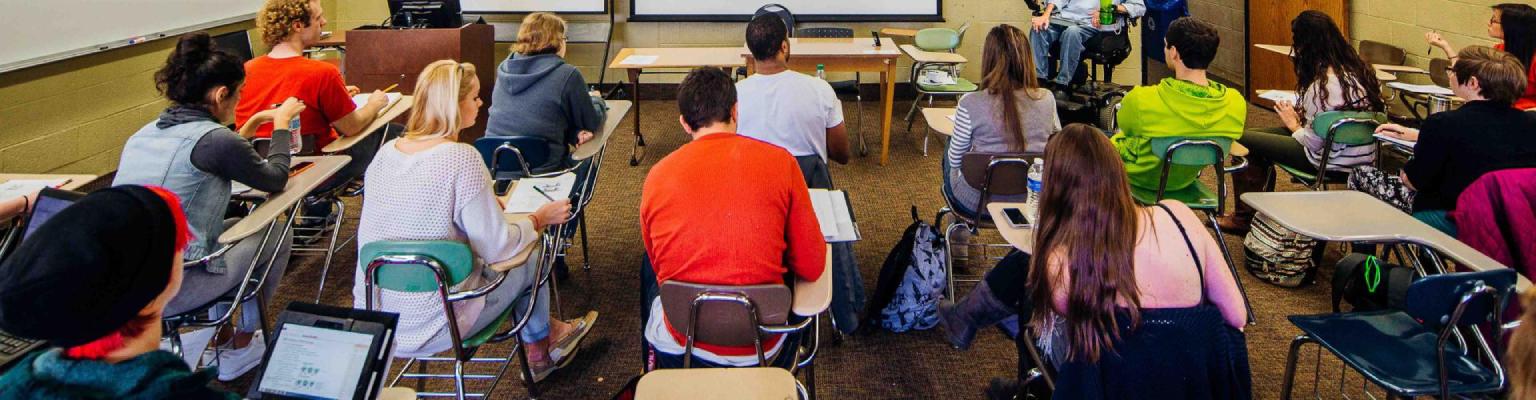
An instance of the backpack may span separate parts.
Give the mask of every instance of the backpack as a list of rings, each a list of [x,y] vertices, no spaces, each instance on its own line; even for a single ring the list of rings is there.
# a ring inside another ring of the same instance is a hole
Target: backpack
[[[1401,309],[1406,299],[1408,288],[1418,276],[1415,270],[1399,265],[1381,262],[1376,256],[1357,253],[1352,253],[1340,259],[1334,272],[1332,283],[1332,299],[1333,313],[1341,312],[1341,300],[1351,304],[1354,312],[1394,309]]]
[[[880,326],[891,331],[900,333],[911,329],[926,330],[937,324],[937,307],[946,284],[946,276],[943,267],[944,257],[944,243],[938,229],[919,218],[915,205],[911,210],[913,223],[906,228],[901,239],[888,254],[881,268],[872,300],[867,305],[865,314],[870,320],[866,326]]]
[[[1267,215],[1260,213],[1255,216],[1250,229],[1243,242],[1246,268],[1254,276],[1267,283],[1278,286],[1293,288],[1315,283],[1317,268],[1313,256],[1317,246],[1317,241],[1286,229]]]

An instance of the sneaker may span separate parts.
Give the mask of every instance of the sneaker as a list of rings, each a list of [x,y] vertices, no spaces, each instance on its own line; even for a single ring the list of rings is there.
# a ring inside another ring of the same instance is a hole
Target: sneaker
[[[572,331],[551,346],[550,353],[550,359],[555,360],[558,367],[563,367],[569,364],[579,349],[582,341],[591,331],[599,314],[595,311],[590,311],[581,318],[564,321],[573,327]]]
[[[259,330],[254,333],[250,342],[246,347],[237,349],[227,349],[219,351],[218,362],[218,380],[225,382],[234,380],[250,371],[260,364],[266,351],[266,344],[263,337],[263,332]]]

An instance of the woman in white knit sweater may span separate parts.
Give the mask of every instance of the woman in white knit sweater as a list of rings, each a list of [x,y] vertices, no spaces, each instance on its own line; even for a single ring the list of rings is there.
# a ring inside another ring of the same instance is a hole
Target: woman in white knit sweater
[[[471,276],[459,285],[465,288],[476,287],[496,275],[483,266],[507,261],[536,243],[541,230],[567,221],[571,208],[568,200],[554,201],[539,208],[527,221],[504,223],[502,208],[491,189],[490,175],[474,148],[456,141],[459,131],[474,124],[480,105],[480,86],[473,65],[445,60],[430,64],[418,77],[412,115],[403,136],[384,145],[367,169],[365,185],[369,190],[364,202],[358,234],[359,246],[382,240],[454,240],[468,243],[478,261]],[[420,357],[451,349],[448,321],[437,293],[407,293],[381,290],[378,308],[401,314],[395,340],[396,357]],[[597,312],[588,312],[583,318],[567,321],[550,321],[548,288],[541,289],[530,320],[521,334],[537,381],[567,362],[595,322]],[[458,329],[465,337],[484,329],[509,307],[526,308],[538,269],[533,263],[507,270],[508,276],[496,290],[482,298],[454,303]],[[359,267],[353,289],[354,307],[365,307],[365,279]]]

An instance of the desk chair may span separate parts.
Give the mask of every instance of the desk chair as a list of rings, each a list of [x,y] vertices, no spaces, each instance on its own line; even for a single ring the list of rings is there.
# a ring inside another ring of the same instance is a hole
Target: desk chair
[[[861,76],[860,72],[854,72],[854,80],[828,81],[837,95],[852,95],[858,108],[856,120],[859,126],[854,131],[858,135],[860,156],[866,156],[868,152],[867,144],[862,129],[863,102],[860,88]],[[820,28],[803,28],[798,30],[797,37],[806,38],[854,38],[854,30],[850,28],[832,27],[822,27]]]
[[[565,224],[561,226],[559,237],[566,241],[574,237],[573,228],[580,227],[585,270],[590,270],[584,209],[592,194],[596,176],[596,169],[593,159],[581,160],[568,167],[551,171],[542,171],[535,167],[548,164],[551,157],[568,157],[568,155],[557,155],[550,152],[550,142],[547,138],[532,136],[487,136],[476,140],[474,145],[491,172],[497,195],[503,195],[510,188],[511,182],[525,177],[536,178],[554,177],[567,173],[574,173],[584,168],[588,171],[573,192],[573,218],[579,222],[575,225]],[[563,243],[558,255],[562,260],[569,243]]]
[[[954,233],[957,228],[967,228],[973,241],[981,229],[997,229],[986,207],[993,195],[1013,196],[1027,194],[1027,172],[1031,157],[1043,157],[1043,154],[1021,153],[994,153],[970,152],[962,156],[961,169],[967,185],[980,190],[980,196],[972,214],[965,213],[963,208],[957,207],[947,185],[943,188],[946,206],[939,211],[934,224],[939,224],[947,213],[955,218],[943,231],[945,242],[945,261],[944,265],[947,281],[946,298],[957,299],[955,287],[956,282],[978,282],[982,279],[981,275],[960,277],[955,274],[955,262],[969,260],[969,251],[965,258],[955,258]],[[977,244],[967,244],[967,248],[1001,248],[1012,249],[1012,245],[991,243]]]
[[[916,113],[923,98],[927,97],[931,108],[934,97],[942,95],[958,97],[979,90],[978,85],[966,79],[959,77],[960,63],[916,62],[912,65],[909,80],[918,94],[905,118],[907,122],[907,130],[910,131]],[[914,45],[921,50],[931,52],[955,52],[961,43],[964,33],[969,29],[969,22],[957,29],[941,28],[929,28],[918,31],[914,39]],[[929,70],[943,71],[954,77],[955,83],[950,85],[924,84],[918,78]]]
[[[1327,183],[1341,183],[1348,176],[1328,172],[1326,168],[1333,153],[1332,145],[1336,143],[1354,146],[1374,144],[1376,140],[1373,135],[1376,127],[1388,121],[1386,115],[1381,113],[1360,111],[1330,111],[1316,114],[1311,123],[1314,132],[1321,132],[1324,139],[1323,151],[1315,170],[1318,174],[1303,171],[1295,167],[1277,163],[1278,167],[1289,173],[1297,180],[1314,190],[1327,190]]]
[[[180,330],[186,328],[218,327],[233,323],[234,317],[247,302],[255,300],[258,306],[262,330],[269,333],[266,338],[274,338],[265,311],[267,305],[260,295],[263,291],[279,251],[278,241],[289,234],[299,208],[295,206],[285,222],[271,222],[265,231],[257,249],[245,271],[243,279],[233,292],[210,303],[178,315],[169,315],[162,318],[162,340],[169,344],[169,351],[181,358],[184,354],[184,345]],[[184,261],[184,268],[203,268],[210,263],[225,257],[239,242],[225,244],[201,259]],[[217,305],[226,302],[230,304],[229,308],[216,317],[208,317],[208,310]],[[210,346],[215,354],[213,360],[217,362],[220,349],[216,346]],[[264,254],[271,249],[265,265],[260,265]],[[228,273],[237,273],[231,265]]]
[[[364,244],[358,258],[366,276],[365,304],[368,310],[379,310],[378,290],[384,289],[401,292],[418,293],[437,292],[443,304],[452,344],[451,357],[421,357],[409,359],[387,386],[393,386],[402,378],[417,379],[419,391],[427,379],[453,379],[453,393],[419,393],[420,397],[485,397],[493,391],[515,355],[521,363],[522,378],[531,398],[537,398],[539,393],[533,379],[526,348],[520,334],[528,321],[538,296],[530,296],[523,318],[518,320],[506,331],[497,332],[518,307],[510,306],[490,325],[478,332],[459,332],[453,303],[482,297],[497,289],[505,280],[506,275],[502,274],[492,281],[473,289],[450,292],[450,288],[463,282],[473,273],[473,256],[467,244],[454,241],[382,241]],[[513,353],[502,357],[478,358],[474,355],[482,345],[504,341],[516,338]],[[498,367],[496,374],[465,374],[465,366],[471,363],[490,363]],[[453,362],[454,371],[451,375],[426,373],[427,362]],[[468,393],[465,380],[490,380],[490,387],[481,393]],[[541,262],[532,291],[537,292],[549,275],[545,263]],[[419,363],[417,372],[410,373],[411,365]]]
[[[1153,154],[1160,158],[1162,167],[1157,190],[1149,190],[1132,186],[1131,193],[1138,203],[1151,206],[1165,199],[1172,199],[1180,202],[1192,209],[1203,212],[1209,222],[1239,289],[1243,296],[1250,324],[1256,321],[1238,272],[1216,218],[1224,209],[1226,187],[1223,163],[1227,160],[1233,141],[1224,137],[1205,137],[1193,138],[1171,137],[1155,137],[1150,140]],[[1167,181],[1173,166],[1203,170],[1207,167],[1212,167],[1216,174],[1217,189],[1213,192],[1198,179],[1183,189],[1167,191]]]
[[[1359,47],[1359,54],[1367,65],[1375,64],[1399,66],[1406,65],[1406,51],[1399,47],[1381,42],[1370,40],[1361,40]],[[1389,103],[1395,100],[1398,95],[1396,91],[1386,87],[1386,82],[1381,82],[1381,96],[1385,102]],[[1403,121],[1410,120],[1410,116],[1394,115],[1388,115],[1392,121]]]
[[[1300,347],[1312,342],[1327,350],[1372,383],[1384,389],[1390,398],[1411,398],[1421,396],[1449,397],[1496,393],[1505,387],[1506,376],[1494,350],[1503,348],[1498,331],[1485,337],[1478,326],[1486,322],[1496,329],[1502,326],[1505,306],[1513,296],[1517,274],[1511,268],[1488,271],[1431,275],[1414,282],[1408,289],[1404,310],[1389,310],[1332,314],[1289,316],[1289,320],[1303,332],[1291,342],[1280,398],[1291,398]],[[1467,336],[1472,339],[1477,355],[1466,343]],[[1490,346],[1487,337],[1491,337],[1496,342]]]
[[[331,263],[338,245],[339,234],[346,215],[346,204],[340,198],[349,195],[348,185],[341,184],[323,192],[311,193],[307,198],[314,198],[317,202],[329,204],[330,209],[334,210],[329,220],[322,216],[306,216],[301,213],[294,216],[295,224],[292,229],[294,238],[291,253],[324,253],[324,262],[320,267],[321,274],[317,287],[315,302],[320,304]],[[268,149],[272,143],[270,138],[256,138],[251,141],[257,154],[267,154]],[[309,221],[314,221],[314,224],[304,224]],[[388,136],[386,131],[381,137]],[[318,245],[323,240],[325,245]],[[309,201],[305,199],[301,204]],[[305,145],[310,146],[309,141]]]
[[[806,384],[799,389],[810,398],[815,398],[814,360],[819,344],[819,330],[820,312],[797,322],[788,322],[794,297],[787,285],[779,284],[740,286],[710,285],[669,281],[660,284],[660,296],[664,315],[672,327],[684,327],[685,345],[683,356],[684,369],[690,368],[696,343],[706,343],[719,346],[737,346],[754,345],[759,367],[771,367],[763,343],[763,335],[780,334],[797,334],[800,338],[793,347],[782,347],[781,352],[793,351],[793,361],[789,368],[790,375],[804,369]]]

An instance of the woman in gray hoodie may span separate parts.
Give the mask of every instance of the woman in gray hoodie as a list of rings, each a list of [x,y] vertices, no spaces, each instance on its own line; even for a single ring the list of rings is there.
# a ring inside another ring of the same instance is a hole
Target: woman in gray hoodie
[[[511,56],[498,67],[486,137],[515,136],[539,136],[550,140],[550,160],[542,165],[531,166],[537,171],[546,171],[570,166],[569,149],[592,139],[604,121],[602,100],[588,94],[587,84],[577,68],[566,63],[563,58],[566,50],[566,22],[554,14],[540,12],[528,15],[523,21]]]

